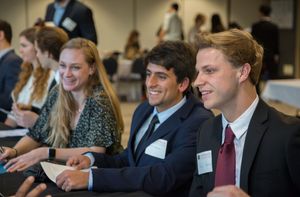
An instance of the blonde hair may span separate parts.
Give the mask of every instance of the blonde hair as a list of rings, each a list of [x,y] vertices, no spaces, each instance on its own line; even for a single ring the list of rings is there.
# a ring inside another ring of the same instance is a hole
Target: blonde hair
[[[94,66],[96,72],[92,75],[91,75],[84,91],[87,96],[94,96],[93,88],[101,83],[104,89],[105,94],[98,96],[108,96],[110,102],[117,122],[116,134],[121,140],[121,135],[124,129],[124,124],[121,112],[120,105],[118,98],[114,91],[106,73],[105,69],[101,61],[99,56],[98,51],[94,43],[86,39],[82,38],[74,38],[69,41],[62,47],[61,51],[65,49],[78,49],[82,50],[86,61],[90,66]],[[70,135],[71,124],[71,120],[74,119],[77,107],[75,100],[73,96],[70,92],[65,91],[62,85],[60,83],[58,98],[50,114],[50,121],[47,123],[51,125],[50,133],[47,141],[54,147],[65,147],[68,143]]]
[[[29,106],[30,108],[33,101],[41,101],[48,90],[47,89],[48,84],[46,83],[50,75],[50,69],[46,69],[42,68],[39,62],[38,63],[37,67],[35,69],[33,66],[30,62],[23,62],[21,66],[21,71],[19,75],[19,79],[12,93],[17,102],[20,93],[28,81],[31,75],[33,75],[34,79],[33,84],[33,91],[31,95],[30,96],[30,100],[28,104],[25,104]],[[19,36],[24,36],[30,43],[34,44],[35,36],[35,35],[39,28],[33,27],[29,28],[22,31]]]
[[[209,48],[214,48],[220,50],[224,54],[227,59],[233,66],[237,68],[242,66],[246,63],[249,63],[251,66],[250,76],[250,80],[255,86],[258,82],[262,66],[263,49],[261,45],[259,45],[251,35],[251,34],[245,31],[236,29],[232,29],[227,31],[212,34],[204,33],[200,34],[197,40],[197,44],[198,50]]]

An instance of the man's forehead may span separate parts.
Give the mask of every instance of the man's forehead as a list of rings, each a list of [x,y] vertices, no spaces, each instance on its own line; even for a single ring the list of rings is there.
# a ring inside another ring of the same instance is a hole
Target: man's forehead
[[[147,70],[150,70],[152,72],[170,72],[174,73],[174,69],[172,68],[168,69],[162,65],[160,65],[153,63],[148,63],[147,68]]]

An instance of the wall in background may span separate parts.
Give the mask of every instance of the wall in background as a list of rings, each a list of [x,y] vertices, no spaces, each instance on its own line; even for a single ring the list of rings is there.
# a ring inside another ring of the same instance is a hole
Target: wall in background
[[[90,7],[93,11],[99,42],[98,48],[103,52],[114,50],[123,51],[129,32],[133,29],[137,29],[140,33],[140,39],[142,47],[150,49],[156,44],[156,33],[163,20],[164,14],[173,1],[169,0],[80,0]],[[227,26],[228,21],[235,21],[245,28],[249,28],[253,22],[259,19],[258,8],[261,3],[270,2],[269,0],[178,0],[177,1],[180,5],[179,14],[183,20],[185,35],[192,25],[196,14],[200,12],[207,16],[207,22],[204,29],[210,30],[210,18],[212,14],[219,13],[225,26]],[[54,0],[0,0],[0,18],[9,21],[12,25],[14,34],[13,43],[14,48],[18,48],[18,34],[24,29],[33,25],[38,17],[44,17],[47,4]],[[295,64],[300,62],[299,57],[296,52],[299,47],[299,43],[295,48],[286,46],[281,50],[290,56],[286,58],[286,63],[291,64]],[[293,39],[299,40],[295,32]],[[299,3],[296,3],[297,9],[299,12]],[[299,75],[300,71],[296,69]]]
[[[163,20],[164,14],[173,1],[167,0],[80,0],[93,10],[94,18],[99,39],[99,49],[103,51],[114,50],[123,50],[128,35],[131,30],[135,28],[140,32],[141,42],[143,48],[152,48],[156,43],[156,39],[155,35]],[[0,18],[7,20],[12,24],[14,33],[13,45],[18,47],[18,33],[27,27],[32,26],[38,17],[44,17],[46,6],[53,0],[0,0]],[[207,15],[207,22],[204,29],[210,30],[210,18],[213,13],[219,13],[226,27],[229,16],[228,10],[229,0],[178,0],[180,7],[179,14],[183,20],[185,34],[193,24],[194,17],[199,12]],[[253,0],[249,2],[246,0],[231,0],[230,17],[234,20],[238,22],[244,27],[248,27],[258,18],[257,11],[257,7],[264,0]]]

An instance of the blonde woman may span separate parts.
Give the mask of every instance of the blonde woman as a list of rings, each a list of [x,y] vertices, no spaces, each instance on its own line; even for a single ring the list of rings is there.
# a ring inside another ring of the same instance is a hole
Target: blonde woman
[[[39,118],[34,126],[25,137],[24,137],[12,148],[5,147],[4,153],[0,157],[0,161],[9,158],[14,158],[9,160],[5,167],[11,172],[18,170],[21,171],[38,162],[45,159],[53,159],[66,160],[71,156],[83,153],[89,151],[112,154],[119,152],[122,148],[120,144],[122,131],[124,127],[118,99],[112,88],[98,54],[95,44],[92,42],[82,38],[76,38],[69,41],[63,46],[59,61],[59,71],[61,83],[52,90],[42,110]]]
[[[20,34],[20,41],[19,39],[20,46],[19,50],[24,63],[21,66],[21,72],[19,76],[19,80],[16,85],[12,93],[12,97],[14,101],[12,109],[12,115],[8,115],[5,124],[12,127],[22,126],[23,127],[31,128],[34,124],[38,117],[41,108],[46,100],[51,85],[54,78],[54,72],[48,68],[42,68],[38,60],[36,55],[36,51],[34,45],[35,38],[35,34],[38,28],[32,28],[24,29]]]

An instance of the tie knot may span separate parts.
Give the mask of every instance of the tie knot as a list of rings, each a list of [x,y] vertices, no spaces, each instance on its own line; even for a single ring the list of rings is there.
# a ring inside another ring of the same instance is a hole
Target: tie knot
[[[225,141],[224,139],[225,143],[231,143],[229,144],[233,143],[235,136],[232,130],[228,124],[225,131]]]
[[[159,121],[159,120],[157,115],[155,115],[154,117],[153,115],[152,121],[151,119],[150,125],[155,125],[160,122]]]

